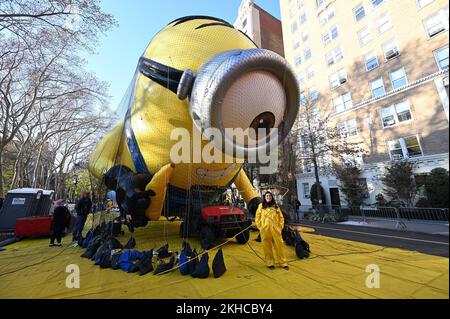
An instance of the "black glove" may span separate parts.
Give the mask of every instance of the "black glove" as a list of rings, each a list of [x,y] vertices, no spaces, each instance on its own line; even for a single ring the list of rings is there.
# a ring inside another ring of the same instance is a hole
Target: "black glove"
[[[247,206],[248,208],[249,213],[254,217],[255,217],[256,212],[259,205],[262,201],[260,197],[256,197],[249,201],[249,202]]]
[[[149,206],[151,202],[150,196],[154,196],[156,194],[151,190],[145,191],[145,186],[149,183],[152,178],[150,174],[137,174],[127,167],[122,165],[118,165],[111,168],[104,176],[104,184],[110,189],[116,191],[116,199],[119,205],[123,210],[125,215],[131,215],[131,222],[127,223],[131,231],[134,231],[134,228],[144,226],[148,223],[148,219],[145,214],[145,211]]]

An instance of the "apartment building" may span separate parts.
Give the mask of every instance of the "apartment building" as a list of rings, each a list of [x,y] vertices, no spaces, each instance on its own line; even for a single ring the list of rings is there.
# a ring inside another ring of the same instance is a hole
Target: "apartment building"
[[[239,8],[237,18],[234,24],[234,27],[247,34],[255,43],[260,48],[267,49],[275,52],[284,57],[284,51],[282,29],[280,20],[277,19],[256,4],[255,4],[253,0],[243,0]]]
[[[280,0],[285,56],[296,70],[301,92],[314,98],[322,114],[332,114],[333,123],[341,133],[342,138],[361,143],[366,153],[360,160],[362,171],[362,180],[367,186],[366,203],[374,203],[376,195],[382,192],[381,178],[385,164],[393,160],[408,159],[416,163],[416,174],[425,174],[437,167],[449,168],[449,82],[448,75],[449,53],[449,8],[447,0]],[[314,181],[311,167],[304,165],[297,177],[299,198],[304,205],[310,204],[309,193]],[[339,183],[334,176],[321,174],[321,184],[325,191],[327,204],[346,204],[339,192]]]

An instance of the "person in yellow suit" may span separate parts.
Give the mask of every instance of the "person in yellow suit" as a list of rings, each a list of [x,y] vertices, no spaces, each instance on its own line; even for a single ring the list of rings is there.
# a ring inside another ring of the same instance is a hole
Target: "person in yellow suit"
[[[281,265],[284,269],[288,270],[289,268],[287,264],[284,249],[284,245],[281,232],[284,226],[284,218],[281,210],[275,202],[272,193],[266,192],[263,198],[263,202],[258,207],[255,217],[255,222],[258,229],[259,229],[263,246],[266,262],[269,269],[274,269],[276,264]]]

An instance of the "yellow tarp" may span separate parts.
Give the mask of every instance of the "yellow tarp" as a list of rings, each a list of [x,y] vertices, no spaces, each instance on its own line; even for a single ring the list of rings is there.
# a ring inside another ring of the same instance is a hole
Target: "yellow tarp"
[[[177,271],[159,276],[151,274],[143,276],[125,273],[121,270],[101,269],[91,261],[80,257],[84,249],[69,247],[70,235],[63,239],[64,248],[48,247],[48,239],[37,239],[26,240],[4,247],[8,250],[0,252],[0,298],[449,298],[449,259],[398,249],[388,248],[305,233],[302,236],[309,242],[312,250],[312,258],[305,260],[297,260],[293,247],[286,246],[287,255],[290,260],[290,270],[277,269],[273,270],[266,269],[263,262],[255,254],[263,256],[262,245],[254,240],[257,235],[254,231],[248,245],[239,245],[233,240],[222,247],[227,271],[221,278],[215,279],[211,273],[208,279],[195,279],[189,276],[183,276]],[[147,227],[137,229],[133,235],[137,241],[136,249],[145,250],[160,246],[167,241],[172,250],[180,250],[179,222],[160,222],[150,222]],[[66,267],[70,264],[77,264],[80,268],[80,289],[70,289],[66,287]],[[366,288],[366,278],[371,274],[365,271],[369,264],[376,264],[380,270],[380,288]],[[193,247],[200,247],[197,239],[188,240]],[[130,236],[127,232],[120,240],[124,244]],[[213,249],[210,253],[210,266],[216,253]]]

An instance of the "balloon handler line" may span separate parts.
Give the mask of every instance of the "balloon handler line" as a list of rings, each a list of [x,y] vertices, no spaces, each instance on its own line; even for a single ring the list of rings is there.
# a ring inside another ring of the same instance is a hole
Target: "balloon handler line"
[[[230,242],[233,238],[229,238],[224,242],[209,249],[205,250],[201,253],[200,253],[195,257],[199,259],[201,256],[209,252],[219,248]],[[187,264],[193,261],[190,258],[189,260],[177,266],[165,271],[161,272],[155,275],[161,275],[170,272],[174,271]],[[235,235],[236,236],[237,236],[243,233],[253,227],[254,226],[250,225]]]
[[[322,254],[311,254],[308,259],[315,259],[321,257],[323,258],[328,257],[333,257],[350,255],[361,254],[369,254],[384,251],[387,247],[383,247],[374,250],[364,251],[357,251],[344,253],[330,254],[320,255]],[[209,249],[207,249],[197,255],[195,258],[200,259],[200,257],[209,252],[217,249],[225,245],[230,242],[234,238],[229,238],[224,242]],[[162,272],[155,275],[157,276],[162,275],[174,271],[193,261],[190,258],[189,260],[172,268]],[[264,258],[259,255],[253,248],[249,241],[247,244],[252,251],[263,263],[265,262]],[[235,235],[237,236],[254,227],[252,224]],[[298,258],[296,259],[287,260],[288,263],[299,262],[297,261],[303,260]]]

